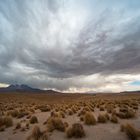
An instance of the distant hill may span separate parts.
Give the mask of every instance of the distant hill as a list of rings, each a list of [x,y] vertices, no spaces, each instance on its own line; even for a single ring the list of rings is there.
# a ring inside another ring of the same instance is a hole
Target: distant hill
[[[122,91],[124,92],[119,92],[122,93],[140,93],[140,91]]]
[[[21,84],[22,85],[17,84],[13,85],[15,84],[13,84],[9,85],[9,86],[4,88],[0,88],[0,93],[7,92],[27,92],[31,93],[29,92],[36,93],[40,92],[43,93],[51,93],[49,94],[59,93],[59,92],[52,90],[42,90],[37,88],[33,88],[27,85]]]

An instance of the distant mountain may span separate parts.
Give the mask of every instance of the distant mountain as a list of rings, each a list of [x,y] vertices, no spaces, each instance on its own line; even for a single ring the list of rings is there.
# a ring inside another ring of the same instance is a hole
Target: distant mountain
[[[50,94],[55,93],[59,93],[59,92],[52,90],[42,90],[37,88],[33,88],[27,85],[23,84],[19,85],[20,84],[14,84],[16,85],[13,84],[9,85],[10,86],[4,88],[0,88],[0,92],[2,93],[3,92],[34,92],[32,93],[36,92],[35,93],[39,92],[46,93],[52,93]]]
[[[16,84],[15,85],[13,84],[9,85],[8,87],[4,88],[0,88],[0,92],[7,92],[20,91],[24,91],[33,92],[37,92],[42,91],[42,90],[35,88],[29,87],[28,85],[20,84],[22,85]]]
[[[124,92],[119,92],[122,93],[140,93],[140,91],[122,91]]]

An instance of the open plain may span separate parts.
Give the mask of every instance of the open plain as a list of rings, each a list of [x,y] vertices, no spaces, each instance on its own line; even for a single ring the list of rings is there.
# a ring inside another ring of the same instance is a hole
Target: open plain
[[[131,140],[140,139],[140,93],[127,93],[105,94],[65,94],[61,93],[55,94],[51,94],[35,93],[37,94],[29,93],[14,93],[6,93],[0,94],[0,139],[3,140],[54,140],[66,140],[70,139],[73,140],[77,139],[90,140]]]

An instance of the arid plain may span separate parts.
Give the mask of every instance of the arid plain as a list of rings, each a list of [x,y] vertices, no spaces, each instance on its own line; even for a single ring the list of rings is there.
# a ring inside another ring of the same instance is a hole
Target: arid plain
[[[69,139],[74,140],[78,139],[87,140],[133,140],[140,139],[140,93],[127,93],[105,94],[64,94],[60,93],[56,94],[30,93],[4,93],[0,95],[0,140],[57,140],[67,140]]]

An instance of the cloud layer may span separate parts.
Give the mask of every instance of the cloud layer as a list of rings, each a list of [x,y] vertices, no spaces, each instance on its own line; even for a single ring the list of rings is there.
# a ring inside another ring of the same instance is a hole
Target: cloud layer
[[[35,1],[21,0],[6,0],[4,1],[0,1],[0,83],[4,83],[8,84],[13,83],[24,83],[41,88],[52,88],[64,91],[107,91],[118,91],[135,88],[128,83],[139,79],[140,69],[140,7],[138,6],[140,2],[136,1],[126,0],[122,1],[108,0],[106,2],[94,0],[76,0],[78,1],[70,0],[33,0]]]

